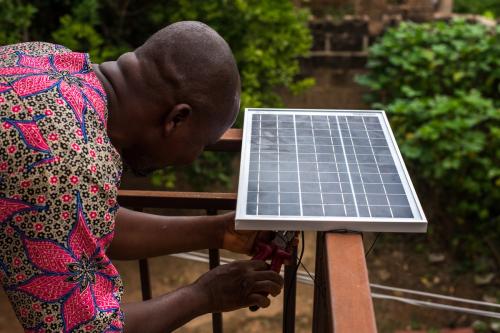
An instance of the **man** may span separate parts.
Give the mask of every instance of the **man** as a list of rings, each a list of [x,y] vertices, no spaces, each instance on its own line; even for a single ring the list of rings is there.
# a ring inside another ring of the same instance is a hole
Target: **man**
[[[123,54],[118,60],[97,65],[91,64],[87,54],[72,52],[64,47],[46,43],[27,43],[0,47],[0,247],[0,279],[20,321],[27,332],[169,332],[203,313],[228,311],[252,305],[269,306],[267,294],[278,295],[282,287],[282,278],[260,261],[244,261],[218,267],[199,278],[195,283],[149,301],[131,304],[120,304],[122,289],[121,278],[109,259],[136,259],[206,248],[221,248],[249,254],[258,234],[254,232],[235,232],[233,214],[210,217],[162,217],[131,211],[118,206],[116,202],[122,159],[136,172],[143,173],[165,166],[192,162],[208,144],[214,143],[234,121],[239,108],[240,81],[236,65],[230,49],[223,39],[206,25],[195,22],[180,22],[160,30],[133,52]]]

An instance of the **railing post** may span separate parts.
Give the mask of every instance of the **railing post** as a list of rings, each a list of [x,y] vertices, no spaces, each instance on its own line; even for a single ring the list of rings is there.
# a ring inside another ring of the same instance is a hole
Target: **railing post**
[[[296,303],[296,288],[297,256],[297,248],[298,247],[294,246],[292,252],[292,257],[290,265],[285,266],[284,282],[283,309],[283,333],[295,333]]]
[[[146,259],[140,259],[139,261],[140,277],[142,296],[143,301],[144,300],[148,300],[152,298],[151,284],[150,282],[149,265],[147,257]]]
[[[330,305],[328,300],[327,289],[328,283],[327,279],[326,262],[325,232],[317,232],[316,241],[316,250],[315,273],[314,294],[313,317],[312,333],[331,333],[332,323],[333,318],[331,316]]]
[[[362,235],[358,233],[349,233],[345,234],[329,232],[325,237],[325,253],[327,258],[328,286],[329,297],[331,300],[331,312],[333,319],[333,330],[337,333],[348,333],[352,332],[363,333],[376,333],[377,331],[366,263],[364,250],[363,246]]]
[[[213,332],[216,333],[221,333],[223,332],[223,328],[222,313],[212,313],[212,322]],[[219,249],[209,249],[209,266],[210,270],[220,265],[220,256]],[[215,215],[217,214],[217,210],[211,209],[207,209],[207,215]]]
[[[148,260],[149,259],[145,258],[139,260],[140,283],[141,285],[142,299],[144,300],[148,300],[152,298],[151,284],[150,280],[149,265]],[[137,208],[133,210],[135,210],[139,212],[143,212],[143,208]]]

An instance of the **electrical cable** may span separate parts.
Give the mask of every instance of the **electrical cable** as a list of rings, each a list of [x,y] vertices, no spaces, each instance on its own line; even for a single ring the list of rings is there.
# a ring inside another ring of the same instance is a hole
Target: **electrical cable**
[[[500,319],[500,313],[496,312],[474,309],[463,307],[437,303],[408,298],[382,294],[376,293],[372,293],[372,298],[391,300],[397,301],[408,304],[416,306],[426,307],[436,309],[446,310],[464,313],[474,315],[492,318]]]
[[[382,233],[377,233],[374,240],[368,250],[367,250],[365,254],[365,257],[366,259],[374,247],[378,239],[381,234]]]
[[[404,297],[390,295],[374,292],[370,293],[374,299],[382,299],[396,301],[411,305],[436,309],[445,310],[480,316],[498,319],[500,319],[500,312],[487,311],[458,306],[444,304]],[[369,286],[374,289],[380,289],[395,292],[404,293],[456,302],[476,305],[481,306],[500,308],[500,304],[492,303],[444,295],[414,290],[388,286],[373,283]],[[297,282],[313,286],[319,287],[323,293],[325,288],[316,285],[314,273],[310,273],[302,262],[302,259],[305,247],[303,245],[294,276],[297,278]],[[206,263],[209,263],[208,254],[193,251],[193,252],[174,254],[170,256]],[[223,265],[229,263],[235,260],[229,258],[221,257],[220,261]],[[304,267],[304,271],[299,271],[298,268],[300,266]],[[304,239],[301,244],[304,245]]]
[[[305,238],[304,233],[305,232],[301,231],[301,252],[297,262],[297,257],[293,258],[294,261],[296,261],[296,265],[295,270],[292,276],[292,279],[286,294],[287,294],[286,304],[289,304],[291,291],[291,288],[293,288],[299,267],[302,263],[303,256],[305,251],[305,244],[304,242]]]
[[[370,286],[371,288],[387,290],[404,293],[411,294],[428,297],[446,300],[451,301],[464,303],[477,305],[482,306],[486,306],[500,308],[500,304],[496,304],[488,302],[473,300],[444,295],[432,293],[413,290],[401,288],[386,286],[378,284],[371,283]]]

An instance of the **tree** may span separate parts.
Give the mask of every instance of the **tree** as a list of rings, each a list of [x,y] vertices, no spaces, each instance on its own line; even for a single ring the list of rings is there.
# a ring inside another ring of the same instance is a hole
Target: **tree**
[[[0,44],[31,40],[52,41],[66,46],[75,51],[89,52],[92,60],[97,63],[114,59],[122,53],[132,50],[143,42],[153,33],[170,23],[181,20],[199,20],[213,27],[227,40],[235,55],[242,78],[242,107],[275,107],[283,105],[277,91],[279,87],[298,92],[312,85],[313,79],[300,77],[298,57],[305,56],[311,47],[312,39],[308,26],[308,11],[294,7],[290,0],[175,0],[171,1],[151,0],[138,1],[94,0],[35,0],[26,5],[21,0],[0,0]],[[230,164],[226,158],[207,153],[196,165],[187,171],[190,179],[200,186],[218,181],[227,184],[229,180]],[[161,171],[154,180],[156,184],[173,185],[173,176]],[[241,115],[237,124],[241,124]]]

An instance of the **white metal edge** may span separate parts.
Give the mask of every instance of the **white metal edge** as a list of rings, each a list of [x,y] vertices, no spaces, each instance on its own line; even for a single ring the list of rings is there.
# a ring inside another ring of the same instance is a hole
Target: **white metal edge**
[[[275,112],[290,112],[294,114],[303,114],[308,115],[306,114],[314,113],[335,112],[340,114],[345,113],[346,115],[354,113],[381,113],[385,111],[381,110],[363,110],[341,109],[301,109],[289,108],[291,109],[285,108],[246,108],[245,112],[249,111],[252,112],[258,112],[261,114],[278,114]]]
[[[252,220],[257,220],[280,221],[278,220],[291,221],[299,219],[306,221],[314,221],[325,222],[329,221],[344,222],[371,222],[380,223],[388,220],[386,217],[361,217],[331,216],[304,216],[296,215],[298,216],[284,215],[247,215],[239,220],[243,221]],[[391,221],[396,222],[406,223],[421,222],[426,222],[426,220],[411,218],[390,218]]]
[[[424,212],[412,182],[405,163],[394,135],[392,130],[389,131],[390,140],[391,139],[396,153],[398,157],[401,162],[401,167],[407,181],[406,181],[410,189],[413,199],[417,206],[418,211],[420,215],[420,219],[427,223],[427,219]],[[390,127],[390,123],[386,114],[384,110],[383,116],[388,126]]]
[[[410,187],[411,179],[405,174],[403,166],[404,166],[404,161],[401,156],[398,151],[397,143],[393,139],[390,134],[392,130],[389,123],[387,118],[384,117],[385,113],[385,112],[379,114],[379,120],[391,154],[393,160],[399,176],[411,209],[413,215],[415,219],[420,219],[422,215],[418,208],[415,198],[412,192]]]
[[[240,171],[238,187],[237,203],[235,220],[237,225],[239,220],[246,216],[246,209],[247,199],[249,158],[250,150],[246,147],[250,144],[251,126],[251,116],[252,112],[248,112],[250,109],[245,109],[243,128],[242,139],[242,145],[240,159]],[[244,163],[244,161],[248,161],[248,163]]]
[[[353,112],[357,113],[361,112],[365,112],[372,113],[370,112],[378,113],[382,112],[385,110],[380,110],[368,109],[364,110],[356,109],[313,109],[293,108],[247,108],[244,110],[255,111],[260,111],[258,112],[267,111],[274,112],[279,111],[302,112],[306,113],[315,112],[329,112],[333,111],[338,112]]]
[[[422,221],[400,222],[390,221],[392,222],[359,221],[351,222],[347,221],[317,220],[310,221],[304,226],[302,217],[296,217],[295,220],[277,220],[270,224],[268,222],[269,220],[258,219],[238,220],[238,230],[302,230],[325,231],[346,230],[364,232],[404,232],[421,233],[426,231],[427,227],[427,223]]]

